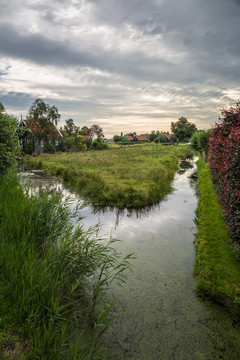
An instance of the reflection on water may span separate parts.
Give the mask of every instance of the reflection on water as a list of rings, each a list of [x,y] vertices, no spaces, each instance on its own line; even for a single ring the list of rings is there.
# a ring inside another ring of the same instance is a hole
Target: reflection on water
[[[184,163],[184,171],[176,174],[173,186],[175,190],[160,204],[144,210],[136,211],[107,209],[101,210],[87,206],[78,210],[79,216],[84,217],[84,227],[87,228],[98,223],[102,224],[101,235],[113,236],[123,241],[114,243],[117,248],[125,254],[130,251],[135,251],[134,269],[129,270],[127,284],[122,288],[114,286],[111,290],[116,298],[116,303],[113,315],[118,317],[113,321],[113,326],[105,335],[102,344],[110,349],[110,359],[162,360],[213,360],[218,359],[235,360],[240,359],[240,332],[239,323],[235,322],[227,311],[220,306],[203,301],[195,296],[193,271],[195,255],[194,240],[195,226],[193,222],[197,202],[194,186],[194,181],[188,178],[195,170]],[[26,179],[31,179],[32,189],[37,189],[45,187],[53,191],[62,191],[64,197],[70,197],[72,207],[76,207],[77,202],[83,203],[76,193],[63,185],[63,183],[45,175],[41,172],[35,172],[22,176]]]

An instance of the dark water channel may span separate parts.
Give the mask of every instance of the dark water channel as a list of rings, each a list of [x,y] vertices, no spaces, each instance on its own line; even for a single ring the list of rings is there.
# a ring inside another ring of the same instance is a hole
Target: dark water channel
[[[88,206],[79,210],[79,216],[85,216],[83,222],[85,228],[98,223],[102,224],[101,235],[110,236],[122,240],[115,245],[123,254],[134,250],[136,258],[133,262],[134,268],[128,272],[127,284],[122,288],[116,286],[111,289],[117,299],[114,311],[117,317],[103,339],[104,345],[110,348],[111,359],[160,360],[212,360],[217,359],[236,360],[240,359],[240,326],[223,307],[200,299],[195,295],[193,270],[195,258],[194,236],[196,229],[193,221],[197,204],[197,199],[194,185],[188,177],[195,169],[184,169],[176,174],[174,184],[175,191],[171,194],[159,205],[141,212],[119,211],[113,210],[97,211]],[[73,203],[79,200],[78,196],[72,191],[63,186],[61,182],[38,171],[22,173],[24,178],[31,178],[32,188],[47,187],[54,191],[64,189],[64,194],[70,196]]]

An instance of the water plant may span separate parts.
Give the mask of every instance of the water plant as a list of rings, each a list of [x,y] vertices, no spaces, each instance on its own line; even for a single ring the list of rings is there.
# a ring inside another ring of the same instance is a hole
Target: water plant
[[[96,346],[99,338],[109,325],[111,320],[111,303],[107,303],[103,295],[112,281],[125,282],[125,271],[129,266],[130,253],[122,258],[113,247],[111,242],[99,238],[98,233],[99,227],[93,227],[85,232],[81,225],[75,227],[70,221],[70,208],[66,202],[62,203],[60,194],[43,192],[38,195],[31,195],[27,188],[22,187],[17,176],[13,173],[5,176],[0,183],[0,231],[1,235],[0,254],[0,261],[1,273],[0,279],[1,293],[1,303],[0,307],[1,321],[0,342],[4,345],[13,343],[19,345],[12,348],[14,353],[12,358],[27,359],[103,359],[103,351]],[[3,358],[7,358],[9,346],[3,346],[2,354]]]

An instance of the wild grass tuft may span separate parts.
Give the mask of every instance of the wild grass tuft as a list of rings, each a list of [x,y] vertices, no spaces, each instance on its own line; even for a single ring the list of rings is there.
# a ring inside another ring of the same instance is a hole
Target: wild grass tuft
[[[27,190],[22,188],[16,175],[12,174],[2,179],[0,186],[0,224],[1,242],[0,246],[1,326],[2,332],[0,336],[6,343],[13,336],[17,336],[21,343],[28,343],[21,353],[24,358],[47,360],[52,359],[100,359],[103,353],[96,348],[98,338],[109,325],[111,317],[111,306],[105,302],[103,294],[111,282],[125,280],[124,270],[129,266],[130,254],[123,258],[115,251],[111,243],[107,244],[97,237],[99,228],[94,227],[84,232],[81,226],[74,228],[70,221],[70,211],[66,203],[61,202],[60,195],[43,192],[36,196],[31,196]],[[3,350],[2,357],[7,358],[7,352]]]

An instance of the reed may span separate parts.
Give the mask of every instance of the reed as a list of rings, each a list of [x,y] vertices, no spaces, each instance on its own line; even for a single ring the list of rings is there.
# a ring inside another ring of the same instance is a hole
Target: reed
[[[62,203],[60,194],[49,194],[43,191],[38,195],[31,196],[27,188],[23,189],[16,174],[10,174],[1,179],[0,188],[0,231],[1,235],[0,254],[1,273],[0,277],[1,295],[1,321],[0,342],[3,348],[2,353],[3,358],[8,358],[10,347],[12,351],[12,359],[82,359],[102,359],[103,351],[97,347],[99,337],[107,328],[111,321],[111,304],[106,303],[103,295],[112,281],[125,281],[125,271],[129,266],[130,254],[122,258],[114,249],[111,240],[107,243],[98,237],[99,227],[93,227],[85,232],[80,225],[76,228],[70,223],[70,210],[66,202]]]

